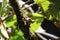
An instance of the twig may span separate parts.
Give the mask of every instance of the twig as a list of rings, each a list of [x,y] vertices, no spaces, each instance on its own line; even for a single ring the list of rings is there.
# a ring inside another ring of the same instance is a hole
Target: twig
[[[50,37],[55,39],[59,39],[59,37],[49,33],[45,32],[40,34],[43,34]]]
[[[33,3],[29,5],[27,3],[28,6],[21,9],[25,9],[30,7],[34,5],[35,4],[37,3]]]
[[[40,34],[38,33],[36,33],[41,39],[46,40],[48,40]]]
[[[47,36],[55,39],[58,39],[59,37],[49,33],[45,32],[45,30],[41,27],[35,32],[38,33],[39,33]]]

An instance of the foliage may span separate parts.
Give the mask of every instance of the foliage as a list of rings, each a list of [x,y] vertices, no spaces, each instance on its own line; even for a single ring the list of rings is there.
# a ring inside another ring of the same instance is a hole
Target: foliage
[[[2,2],[0,2],[0,16],[3,17],[1,16],[6,16],[9,12],[10,9],[9,6],[8,2],[5,0]]]
[[[45,17],[50,20],[55,19],[60,21],[60,0],[54,0],[56,1],[52,0],[33,0],[40,6],[41,6],[46,16]],[[16,16],[15,14],[13,15],[4,21],[4,22],[7,26],[5,27],[12,27],[13,29],[12,34],[11,32],[10,40],[24,40],[24,36],[21,30],[19,30],[21,31],[17,30],[17,24],[16,19],[17,21]],[[41,24],[43,22],[44,16],[40,14],[37,12],[38,13],[28,14],[28,16],[34,20],[34,23],[31,24],[30,27],[31,25],[30,30],[34,32],[35,32]],[[5,0],[4,5],[3,9],[1,5],[2,5],[0,2],[0,16],[6,16],[9,12],[10,8],[9,10],[9,2],[8,4]]]
[[[48,7],[50,3],[48,0],[34,0],[39,6],[43,6],[42,7],[45,12],[48,10]]]
[[[41,5],[43,9],[48,20],[51,16],[53,20],[54,19],[55,19],[60,21],[60,17],[59,19],[60,15],[60,4],[59,6],[60,2],[59,4],[60,0],[34,0],[40,7]]]
[[[13,28],[12,33],[10,37],[10,40],[23,40],[24,38],[23,34],[21,30],[20,31],[15,28],[17,28],[16,17],[14,14],[13,16],[12,16],[5,21],[5,22],[7,25],[7,27],[12,27]],[[32,16],[30,14],[30,17],[34,20],[36,21],[30,25],[30,27],[31,25],[30,30],[34,32],[38,29],[39,26],[40,28],[41,23],[43,20],[44,19],[37,16],[36,15],[36,14]],[[37,13],[37,15],[38,15],[38,14]],[[39,14],[39,16],[40,16],[40,15]]]

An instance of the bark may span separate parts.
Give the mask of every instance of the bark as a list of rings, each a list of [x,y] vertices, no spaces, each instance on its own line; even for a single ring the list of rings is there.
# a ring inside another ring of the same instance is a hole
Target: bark
[[[26,40],[30,40],[31,34],[30,36],[29,28],[30,26],[29,25],[25,25],[25,24],[22,18],[24,17],[22,16],[20,10],[19,12],[19,7],[16,1],[17,0],[9,0],[10,5],[13,7],[15,13],[17,18],[17,22],[19,29],[21,29],[24,34],[24,36]]]

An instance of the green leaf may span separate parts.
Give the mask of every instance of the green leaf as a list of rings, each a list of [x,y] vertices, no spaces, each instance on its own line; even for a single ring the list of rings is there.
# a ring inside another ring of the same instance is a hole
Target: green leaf
[[[43,10],[46,11],[47,11],[50,4],[51,3],[47,0],[33,0],[40,6],[42,6]]]

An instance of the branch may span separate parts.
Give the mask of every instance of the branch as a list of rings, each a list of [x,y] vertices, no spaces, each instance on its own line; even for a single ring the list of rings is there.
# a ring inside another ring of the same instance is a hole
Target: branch
[[[30,36],[31,37],[29,29],[30,25],[25,25],[23,18],[23,16],[19,10],[20,10],[18,4],[16,0],[9,0],[10,5],[13,7],[15,14],[17,18],[17,22],[19,29],[21,29],[24,34],[25,39],[30,40]]]
[[[49,33],[45,32],[44,33],[40,33],[42,34],[55,39],[59,39],[59,37]]]
[[[38,35],[38,33],[42,34],[51,38],[58,39],[59,39],[59,37],[49,33],[45,32],[45,30],[44,29],[40,27],[36,32]]]
[[[38,33],[36,33],[41,39],[46,40],[48,40],[40,34]]]
[[[30,7],[34,5],[35,4],[37,3],[33,3],[21,9],[25,9]]]

